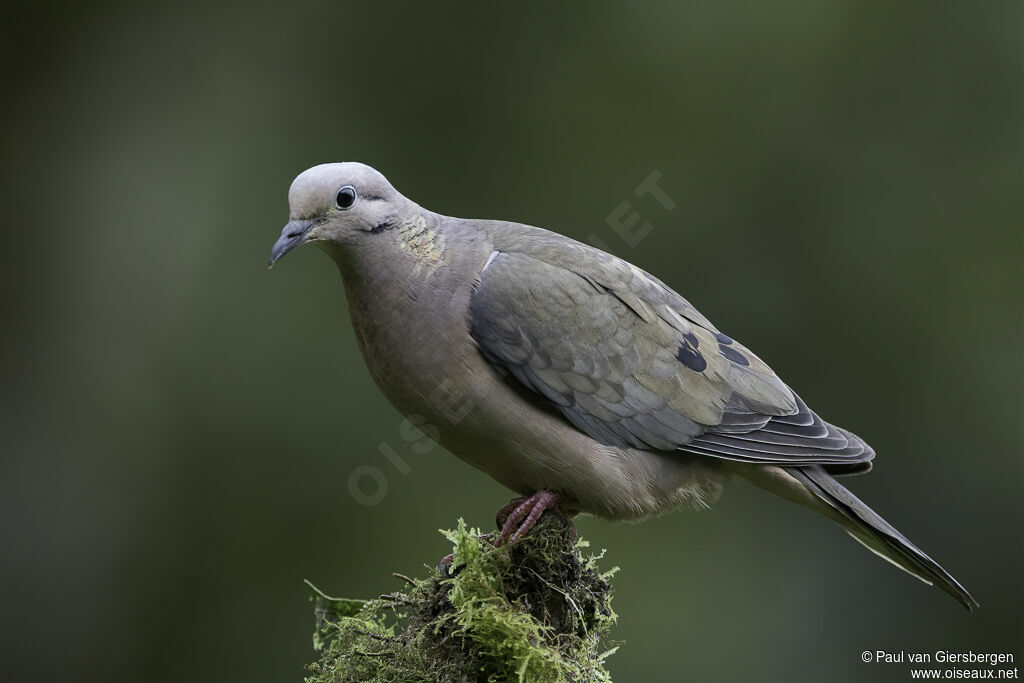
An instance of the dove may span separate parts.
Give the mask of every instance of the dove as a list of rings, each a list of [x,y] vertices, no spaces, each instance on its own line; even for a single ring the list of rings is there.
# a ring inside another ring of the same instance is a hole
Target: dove
[[[319,164],[297,175],[288,192],[289,220],[271,251],[269,267],[299,245],[315,244],[339,267],[355,337],[372,378],[399,413],[415,419],[441,446],[519,495],[498,511],[498,544],[513,542],[529,532],[545,509],[569,515],[584,513],[611,520],[634,520],[676,509],[710,507],[730,479],[743,479],[833,520],[867,548],[921,580],[944,590],[969,610],[979,604],[957,580],[836,480],[839,476],[866,473],[876,452],[854,433],[824,421],[760,357],[716,327],[690,303],[658,278],[614,255],[542,228],[504,221],[460,219],[435,213],[400,194],[379,171],[357,162]]]

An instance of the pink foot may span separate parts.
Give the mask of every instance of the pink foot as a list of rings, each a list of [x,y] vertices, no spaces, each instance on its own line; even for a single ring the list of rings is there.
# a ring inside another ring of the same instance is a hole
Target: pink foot
[[[562,495],[551,491],[540,491],[529,497],[515,499],[498,511],[497,520],[502,529],[495,542],[495,546],[500,546],[508,542],[514,542],[532,530],[538,520],[545,510],[556,508],[562,500]]]
[[[519,497],[511,500],[496,512],[496,524],[498,528],[503,528],[510,514],[523,503],[528,500],[528,497]]]

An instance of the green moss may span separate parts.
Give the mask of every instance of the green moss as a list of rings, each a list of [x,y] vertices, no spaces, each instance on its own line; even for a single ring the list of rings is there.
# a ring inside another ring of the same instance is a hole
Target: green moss
[[[405,589],[371,600],[344,600],[328,597],[312,586],[317,622],[314,644],[321,658],[309,667],[308,683],[376,682],[549,681],[612,681],[603,661],[616,650],[608,646],[608,633],[616,617],[611,608],[611,590],[608,581],[614,570],[601,574],[595,564],[600,557],[581,555],[587,543],[574,540],[574,533],[561,516],[547,512],[532,533],[517,544],[495,549],[487,536],[466,527],[461,518],[455,531],[441,531],[454,544],[453,578],[442,578],[436,570],[427,579],[409,580]]]

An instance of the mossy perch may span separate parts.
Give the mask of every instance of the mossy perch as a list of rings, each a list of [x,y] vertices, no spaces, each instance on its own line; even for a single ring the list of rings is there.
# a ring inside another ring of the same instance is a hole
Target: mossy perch
[[[603,663],[615,650],[607,638],[616,617],[611,607],[610,577],[617,569],[601,573],[595,564],[603,554],[584,557],[581,552],[589,544],[578,539],[563,517],[546,512],[530,535],[515,544],[496,548],[475,529],[467,529],[461,518],[455,531],[441,531],[454,545],[453,577],[443,579],[436,569],[428,578],[415,580],[396,574],[409,584],[402,590],[371,600],[332,599],[311,585],[317,623],[313,644],[321,658],[309,667],[308,683],[378,682],[553,681],[612,681]]]

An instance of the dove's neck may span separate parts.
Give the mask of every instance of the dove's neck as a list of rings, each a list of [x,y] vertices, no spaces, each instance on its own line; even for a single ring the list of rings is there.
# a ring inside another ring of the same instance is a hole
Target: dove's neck
[[[388,397],[401,408],[412,409],[411,398],[429,392],[442,379],[431,374],[457,364],[459,354],[474,352],[467,330],[466,315],[471,287],[489,252],[485,244],[460,237],[459,226],[452,226],[449,219],[424,212],[412,216],[375,234],[362,235],[359,243],[331,254],[338,265],[344,282],[349,311],[361,352],[374,378]]]
[[[351,303],[361,310],[379,310],[386,306],[404,308],[405,303],[421,301],[434,290],[444,285],[445,267],[450,260],[449,247],[446,236],[441,229],[442,217],[423,211],[418,211],[406,217],[383,224],[374,232],[361,233],[355,242],[341,247],[335,244],[329,252],[341,272]]]

